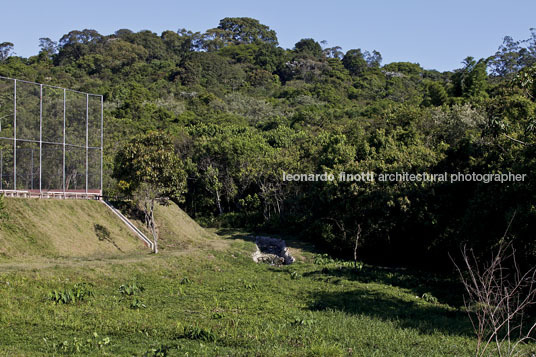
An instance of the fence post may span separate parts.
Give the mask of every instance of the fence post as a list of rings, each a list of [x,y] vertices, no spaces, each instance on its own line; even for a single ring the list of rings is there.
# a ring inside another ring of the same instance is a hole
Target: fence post
[[[40,196],[41,198],[42,188],[42,130],[43,98],[43,86],[44,85],[40,84],[40,126],[39,131],[40,129],[39,140],[39,188]]]
[[[17,188],[16,166],[17,158],[16,160],[17,146],[16,128],[17,120],[17,81],[18,80],[14,79],[14,122],[13,126],[14,130],[13,135],[14,140],[13,141],[14,149],[13,158],[14,162],[13,181],[13,189],[16,190]]]
[[[101,197],[103,194],[103,97],[102,94],[100,98],[101,100],[101,149],[100,168],[100,191]]]
[[[87,197],[88,189],[88,181],[89,183],[88,176],[89,171],[88,169],[88,165],[89,145],[89,138],[88,134],[89,124],[88,125],[89,119],[89,94],[86,94],[86,146],[86,150],[85,175],[86,173],[85,178],[86,178],[85,183],[85,189],[86,195]]]
[[[66,154],[66,90],[64,87],[63,92],[63,191],[64,197],[65,199],[66,185],[66,172],[65,168]]]

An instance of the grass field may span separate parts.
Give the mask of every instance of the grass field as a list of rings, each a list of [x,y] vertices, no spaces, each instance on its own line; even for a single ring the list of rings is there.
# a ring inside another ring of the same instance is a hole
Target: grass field
[[[432,275],[368,266],[356,271],[349,262],[335,261],[319,254],[310,246],[289,240],[292,250],[299,258],[294,265],[279,267],[253,263],[251,256],[255,245],[245,233],[232,230],[206,232],[192,222],[185,216],[174,219],[181,211],[175,206],[158,208],[164,250],[156,257],[144,249],[116,251],[100,259],[94,255],[71,257],[48,255],[46,263],[20,255],[4,258],[0,266],[0,355],[12,356],[56,355],[183,356],[351,356],[469,356],[474,354],[475,342],[469,322],[460,308],[460,292],[456,282]],[[529,356],[535,346],[524,346]]]

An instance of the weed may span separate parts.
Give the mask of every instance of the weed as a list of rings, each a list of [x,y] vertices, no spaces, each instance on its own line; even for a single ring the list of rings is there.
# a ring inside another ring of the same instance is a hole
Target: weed
[[[243,284],[243,286],[245,289],[252,290],[256,289],[256,284],[247,282],[248,281],[244,281]]]
[[[93,285],[85,283],[77,283],[71,288],[65,288],[62,290],[52,290],[48,295],[48,299],[51,300],[56,304],[69,304],[79,302],[84,300],[88,297],[93,296],[93,291],[89,288]]]
[[[146,306],[142,300],[136,297],[134,297],[131,302],[130,304],[130,308],[133,309],[137,309],[146,308]]]
[[[363,262],[357,262],[346,260],[341,260],[332,258],[327,254],[317,254],[314,258],[314,264],[317,265],[327,266],[328,265],[336,265],[341,269],[346,267],[349,268],[353,268],[359,271],[363,270],[364,266]]]
[[[319,254],[314,257],[314,264],[319,265],[325,265],[336,262],[336,261],[327,254]]]
[[[294,280],[301,278],[301,275],[296,271],[291,271],[290,274],[290,278]]]
[[[221,319],[225,316],[222,313],[216,312],[212,314],[212,319]]]
[[[145,290],[143,286],[138,284],[136,282],[129,284],[124,284],[119,287],[119,292],[124,295],[131,296],[136,295],[144,291]]]
[[[43,338],[44,341],[47,347],[51,348],[53,352],[57,353],[80,354],[85,354],[92,351],[103,351],[105,347],[111,345],[111,340],[109,337],[99,338],[99,335],[94,331],[92,338],[82,339],[83,338],[74,337],[70,340],[64,340],[60,342],[54,342],[50,346],[47,338]]]
[[[209,329],[197,326],[189,326],[184,328],[183,334],[179,337],[192,340],[198,340],[208,342],[212,342],[216,340],[216,335]]]
[[[430,293],[428,292],[427,292],[422,295],[422,299],[427,302],[430,303],[434,304],[438,304],[439,302],[437,298]]]
[[[312,326],[316,324],[316,321],[313,319],[309,319],[295,318],[291,323],[291,325],[296,326]]]
[[[180,282],[180,284],[190,284],[193,282],[187,277],[183,277]]]
[[[147,351],[142,355],[145,357],[164,357],[168,356],[168,352],[171,348],[171,346],[170,346],[162,344],[157,347],[152,348]]]

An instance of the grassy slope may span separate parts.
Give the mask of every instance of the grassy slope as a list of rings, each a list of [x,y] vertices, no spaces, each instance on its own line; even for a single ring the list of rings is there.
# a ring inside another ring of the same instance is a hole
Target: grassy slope
[[[160,240],[159,239],[160,249],[165,251],[166,249],[173,250],[184,250],[190,248],[206,248],[218,243],[214,239],[214,235],[207,232],[200,226],[181,209],[173,203],[169,203],[167,206],[157,205],[155,212],[155,216],[157,221]]]
[[[452,295],[452,284],[444,280],[419,274],[368,267],[356,274],[345,262],[315,261],[308,248],[298,249],[304,260],[285,268],[254,264],[250,258],[255,245],[244,235],[233,231],[219,232],[220,236],[206,233],[175,206],[158,208],[158,216],[164,249],[157,257],[142,251],[123,259],[85,260],[74,266],[65,261],[40,269],[1,270],[8,263],[0,264],[0,355],[21,356],[44,355],[154,355],[165,350],[168,355],[299,356],[467,356],[472,355],[475,341],[471,336],[470,325]],[[90,284],[94,295],[83,301],[66,305],[53,303],[47,297],[51,291],[68,289],[81,282]],[[134,283],[144,286],[145,290],[132,296],[120,294],[119,286]],[[440,302],[426,301],[422,297],[425,292],[437,297]]]
[[[45,257],[101,257],[126,253],[143,249],[142,243],[101,203],[96,201],[76,200],[6,199],[6,204],[9,215],[9,220],[3,224],[0,234],[0,258],[21,258],[34,256]],[[106,227],[110,233],[110,240],[98,240],[95,228],[97,224]]]

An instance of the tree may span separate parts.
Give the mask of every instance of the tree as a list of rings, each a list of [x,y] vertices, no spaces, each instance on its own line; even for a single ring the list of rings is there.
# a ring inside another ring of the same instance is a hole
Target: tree
[[[74,30],[60,38],[58,48],[58,54],[55,59],[56,64],[62,64],[77,60],[95,50],[98,44],[102,43],[104,41],[104,37],[95,30],[85,29],[82,31]]]
[[[104,37],[95,30],[89,29],[85,29],[81,31],[75,30],[70,32],[62,37],[59,42],[60,47],[64,47],[68,45],[72,45],[77,43],[82,44],[87,44],[94,41],[101,41]]]
[[[329,58],[333,58],[342,59],[344,55],[340,46],[333,46],[335,47],[327,48],[323,49],[323,54],[327,57]]]
[[[168,57],[177,57],[181,58],[191,50],[192,46],[192,42],[190,36],[183,36],[177,32],[169,31],[164,31],[161,36],[162,39],[168,51]]]
[[[429,81],[426,85],[426,90],[425,97],[423,101],[424,106],[428,106],[432,105],[435,106],[440,106],[444,104],[448,99],[448,95],[445,89],[441,84],[437,82]]]
[[[278,43],[276,32],[267,26],[260,23],[255,19],[247,17],[238,17],[230,18],[228,17],[221,20],[217,29],[223,30],[231,41],[235,44],[249,44],[257,42],[264,42],[276,46]]]
[[[387,72],[393,72],[398,73],[412,77],[413,76],[423,76],[424,70],[418,63],[404,62],[393,62],[383,66],[383,70]]]
[[[528,97],[532,99],[536,98],[535,93],[536,95],[536,65],[526,68],[518,73],[516,75],[512,81],[512,86],[520,88],[524,93]]]
[[[14,46],[13,43],[9,42],[2,42],[4,43],[0,43],[0,61],[4,61],[5,60],[9,57],[13,55],[13,50]]]
[[[125,193],[130,195],[144,215],[145,222],[153,237],[154,245],[153,249],[154,253],[158,253],[158,234],[154,214],[155,203],[159,200],[171,199],[177,202],[182,202],[186,187],[186,174],[183,163],[175,151],[172,138],[162,132],[149,132],[148,134],[134,138],[116,155],[113,175],[119,182],[120,189]]]
[[[323,56],[323,51],[321,45],[312,38],[305,38],[307,39],[302,39],[295,44],[294,49],[296,53],[318,58]]]
[[[58,46],[57,42],[53,41],[49,38],[40,38],[39,41],[39,47],[41,48],[41,52],[45,52],[49,57],[57,52],[57,46]]]
[[[512,37],[508,36],[504,37],[503,43],[493,57],[490,57],[489,64],[490,70],[493,76],[511,79],[519,71],[536,63],[536,29],[531,28],[531,38],[520,41],[515,41]]]
[[[202,37],[203,48],[209,51],[216,51],[224,47],[231,45],[258,44],[267,44],[276,47],[278,43],[276,32],[267,26],[260,23],[255,19],[247,17],[228,17],[221,20],[217,28],[209,29]]]
[[[463,60],[464,67],[453,74],[452,79],[454,86],[454,95],[460,97],[462,96],[467,98],[471,97],[474,98],[483,96],[487,87],[487,74],[486,70],[487,66],[487,61],[483,59],[477,61],[472,57],[468,57]]]
[[[360,49],[352,49],[347,51],[342,60],[344,67],[353,75],[358,75],[362,73],[366,69],[368,65],[365,59],[363,54]]]
[[[521,47],[519,41],[514,41],[512,37],[506,36],[503,41],[503,43],[490,61],[490,67],[492,75],[503,77],[509,76],[519,71],[521,67]]]
[[[223,214],[223,209],[221,203],[221,190],[223,186],[219,179],[219,173],[218,168],[216,168],[210,164],[209,164],[205,170],[205,175],[201,176],[204,181],[204,185],[208,191],[214,194],[215,200],[219,215]]]

